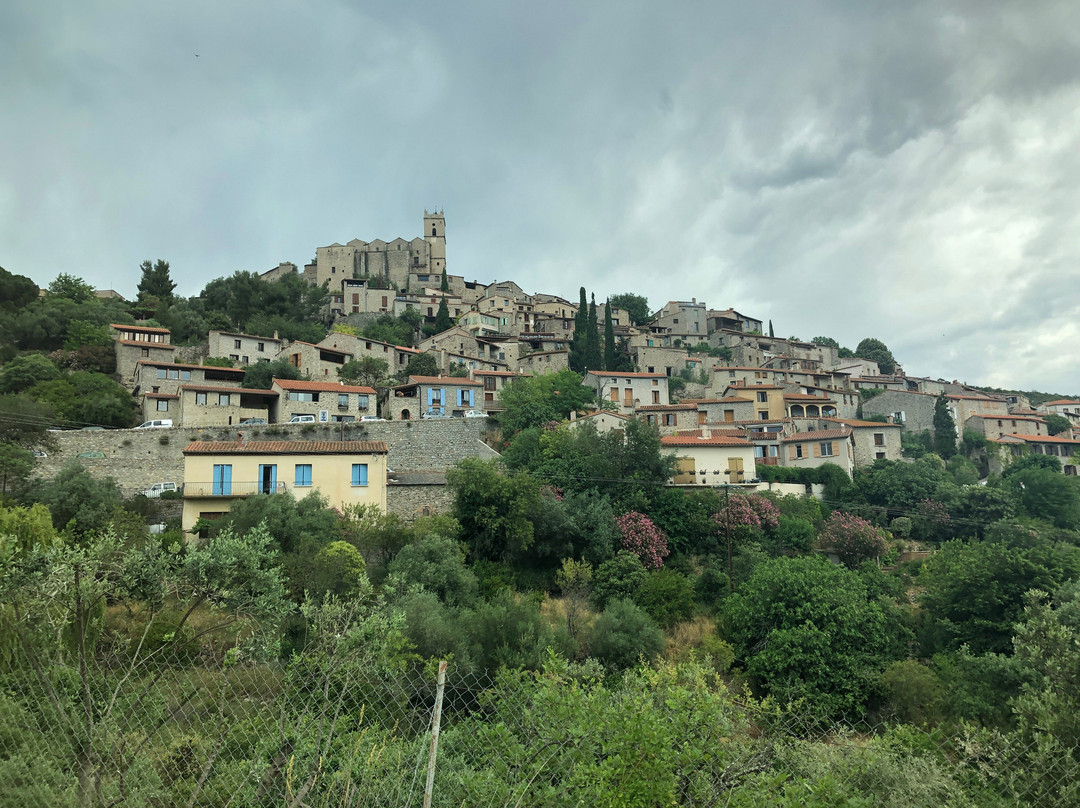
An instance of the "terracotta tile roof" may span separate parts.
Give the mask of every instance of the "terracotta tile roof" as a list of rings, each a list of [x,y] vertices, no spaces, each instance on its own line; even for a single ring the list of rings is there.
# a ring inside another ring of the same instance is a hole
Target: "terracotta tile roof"
[[[842,418],[822,418],[824,420],[840,424],[844,426],[856,428],[893,428],[902,429],[901,424]]]
[[[203,385],[189,385],[185,384],[178,387],[182,391],[230,393],[237,393],[242,395],[251,394],[266,396],[276,396],[280,395],[276,391],[251,388],[230,387]]]
[[[1080,405],[1080,400],[1060,399],[1059,400],[1049,401],[1041,405],[1042,406],[1069,405]]]
[[[324,454],[352,455],[369,454],[388,454],[387,443],[379,441],[247,441],[243,442],[229,441],[192,441],[183,451],[184,455],[195,454],[204,454],[264,455],[268,454],[285,455]]]
[[[134,330],[146,332],[169,334],[171,333],[170,329],[157,327],[144,326],[129,324],[121,324],[109,323],[110,327],[120,330]]]
[[[364,386],[346,385],[335,382],[322,382],[299,380],[286,380],[274,378],[272,383],[285,391],[292,390],[300,391],[323,392],[352,393],[374,395],[376,391],[372,388]]]
[[[233,332],[217,329],[210,329],[211,333],[217,333],[223,336],[242,337],[258,340],[272,342],[283,342],[287,341],[279,337],[265,336],[249,334],[242,332]]]
[[[635,408],[636,412],[678,411],[697,411],[697,404],[677,403],[679,404],[669,404],[665,405],[661,404],[639,406]]]
[[[946,399],[953,400],[964,400],[987,401],[1003,403],[1007,403],[1006,399],[1002,397],[992,396],[983,396],[956,394],[946,394]]]
[[[154,343],[145,341],[131,340],[115,340],[115,342],[124,345],[135,346],[143,348],[153,348],[169,350],[175,350],[176,346],[165,343]]]
[[[723,422],[719,422],[718,426],[708,425],[712,436],[722,436],[746,440],[747,438],[745,429],[737,429],[723,428]],[[702,433],[702,429],[678,429],[674,434],[675,436],[686,437],[700,437]]]
[[[975,413],[968,418],[980,418],[986,420],[993,420],[1032,421],[1041,424],[1047,423],[1043,417],[1019,415],[1011,413],[1007,414],[985,413]]]
[[[308,342],[296,340],[291,343],[293,345],[303,345],[320,349],[321,350],[351,355],[351,352],[345,350]]]
[[[473,375],[498,376],[504,376],[515,377],[519,375],[525,376],[529,374],[520,374],[510,371],[498,371],[474,370]]]
[[[851,429],[823,430],[795,433],[781,440],[785,443],[792,442],[802,442],[824,440],[830,440],[849,437],[852,433]]]
[[[582,416],[578,416],[577,421],[602,415],[606,415],[629,421],[629,416],[606,410],[597,410]]]
[[[586,375],[592,375],[598,377],[625,378],[667,378],[665,374],[659,373],[631,372],[615,372],[597,371],[589,370]]]
[[[661,437],[661,445],[666,446],[684,447],[707,446],[719,446],[748,447],[752,445],[746,440],[742,438],[729,437],[724,435],[713,435],[707,439],[696,435],[679,435],[665,436]]]
[[[1002,435],[1002,438],[1009,438],[1018,439],[1026,442],[1041,443],[1070,444],[1080,445],[1080,440],[1064,437],[1060,435],[1049,436],[1047,435],[1033,435],[1010,434],[1008,435]]]
[[[780,385],[766,384],[730,384],[724,389],[731,390],[737,389],[742,390],[780,390],[787,389]]]
[[[796,393],[785,393],[782,398],[786,399],[812,402],[831,403],[835,403],[833,400],[827,397],[808,394]]]
[[[175,394],[151,393],[146,393],[145,396],[146,398],[155,399],[179,399],[179,395]]]
[[[221,371],[229,373],[234,373],[242,375],[247,371],[243,368],[231,368],[207,365],[201,365],[177,363],[144,359],[139,359],[136,364],[154,367],[160,367],[180,369],[193,369],[215,371]]]
[[[410,384],[435,384],[449,386],[481,386],[480,382],[470,379],[462,377],[442,376],[430,377],[432,376],[409,376],[409,380]]]

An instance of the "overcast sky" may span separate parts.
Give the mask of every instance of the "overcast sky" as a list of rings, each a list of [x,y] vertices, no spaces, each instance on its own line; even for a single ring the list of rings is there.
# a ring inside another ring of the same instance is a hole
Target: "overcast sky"
[[[832,336],[852,348],[866,335],[885,340],[909,374],[1080,394],[1080,3],[1031,0],[951,2],[654,2],[339,2],[280,0],[170,3],[36,0],[0,4],[0,265],[45,285],[62,270],[133,297],[142,259],[167,259],[183,295],[195,295],[213,277],[311,260],[317,247],[338,241],[420,236],[423,209],[445,208],[449,271],[487,282],[501,278],[575,299],[581,283],[599,297],[630,290],[647,296],[654,310],[669,299],[696,299],[773,322],[777,336]]]

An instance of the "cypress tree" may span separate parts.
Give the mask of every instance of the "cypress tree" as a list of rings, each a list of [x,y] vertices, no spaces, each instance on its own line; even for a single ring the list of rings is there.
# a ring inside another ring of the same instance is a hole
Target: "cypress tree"
[[[439,306],[434,323],[435,332],[440,333],[454,326],[454,322],[450,315],[445,296],[440,301]]]
[[[770,318],[769,323],[769,335],[770,339],[775,337],[773,325],[773,324]]]
[[[584,287],[580,287],[580,300],[575,320],[574,334],[570,344],[569,363],[570,369],[579,373],[584,372],[586,361],[586,348],[588,328],[588,315],[586,291]]]
[[[616,352],[610,300],[605,302],[604,360],[604,369],[609,372],[617,370],[616,363]]]
[[[955,424],[943,393],[936,399],[933,418],[933,442],[935,452],[945,460],[957,454],[957,437]]]
[[[440,290],[443,292],[448,292],[449,288],[448,277],[445,268],[442,272]]]
[[[604,362],[599,333],[597,311],[594,294],[593,294],[588,316],[587,332],[587,340],[585,350],[585,366],[589,369],[602,370]]]

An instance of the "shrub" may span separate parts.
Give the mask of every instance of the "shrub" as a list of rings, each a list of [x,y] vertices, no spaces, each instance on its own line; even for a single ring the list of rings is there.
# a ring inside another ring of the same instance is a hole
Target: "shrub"
[[[685,576],[671,569],[662,569],[649,573],[639,587],[635,600],[661,627],[668,628],[691,617],[694,610],[694,588]]]
[[[597,608],[603,609],[612,600],[619,598],[633,598],[647,574],[640,560],[631,552],[623,551],[601,564],[594,572],[592,586],[592,599]]]
[[[836,511],[826,521],[821,537],[823,546],[834,550],[843,564],[852,569],[858,568],[865,560],[879,557],[885,553],[886,543],[880,531],[869,522],[852,514]]]
[[[640,657],[651,658],[663,649],[663,636],[660,629],[645,611],[629,600],[617,599],[612,601],[592,626],[589,644],[591,655],[595,657],[610,671],[624,670],[635,665]]]
[[[615,520],[622,537],[622,548],[637,556],[647,569],[658,569],[663,566],[663,560],[669,553],[667,537],[648,517],[641,513],[632,511]]]

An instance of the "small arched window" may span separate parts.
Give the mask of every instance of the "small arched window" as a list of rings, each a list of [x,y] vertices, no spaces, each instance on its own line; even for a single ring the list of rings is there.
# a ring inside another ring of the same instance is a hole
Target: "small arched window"
[[[431,235],[434,236],[436,236],[436,227],[433,223],[432,228]]]

